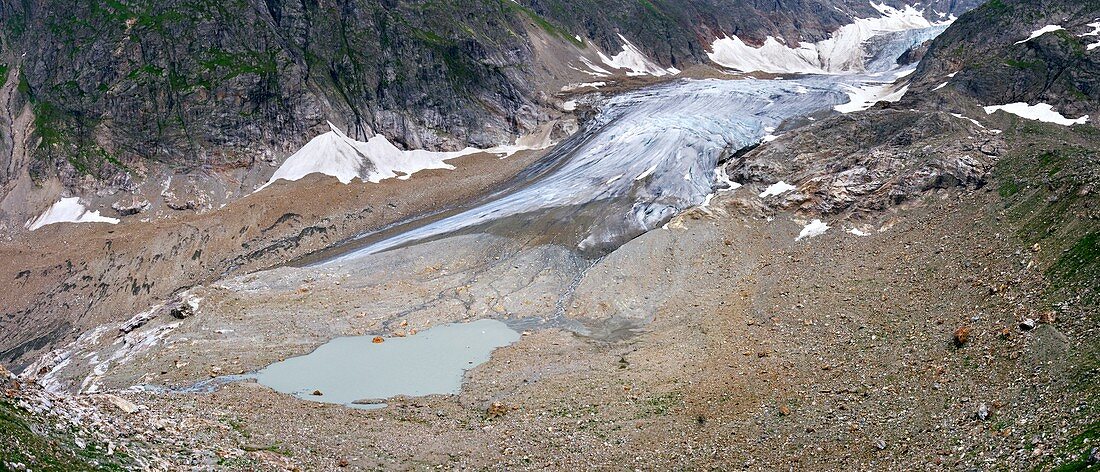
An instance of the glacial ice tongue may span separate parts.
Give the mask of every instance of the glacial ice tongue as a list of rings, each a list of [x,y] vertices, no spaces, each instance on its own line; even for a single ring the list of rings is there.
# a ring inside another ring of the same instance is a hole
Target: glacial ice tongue
[[[808,115],[846,101],[846,94],[834,77],[808,77],[798,80],[776,81],[752,80],[680,80],[618,95],[607,100],[586,129],[552,151],[547,160],[562,163],[530,185],[474,208],[384,240],[338,258],[331,262],[343,262],[412,242],[491,222],[503,217],[565,207],[577,207],[600,202],[608,209],[576,244],[583,250],[591,246],[612,246],[628,238],[659,226],[683,209],[701,204],[717,185],[714,170],[724,153],[755,144],[772,128],[791,117]]]
[[[732,187],[714,171],[720,160],[731,152],[757,143],[787,119],[808,116],[852,101],[849,94],[861,99],[850,108],[864,108],[881,99],[896,99],[905,93],[903,85],[888,85],[913,71],[913,66],[899,67],[896,59],[906,50],[938,34],[944,27],[931,24],[912,9],[900,10],[876,4],[884,19],[862,20],[824,45],[834,51],[852,44],[858,49],[862,73],[816,74],[785,80],[703,80],[681,79],[613,96],[599,105],[597,115],[588,122],[585,129],[554,148],[535,169],[521,177],[527,184],[489,196],[483,204],[386,238],[328,260],[321,264],[342,264],[370,254],[471,228],[485,228],[503,218],[516,217],[518,225],[501,229],[568,227],[565,236],[579,251],[600,253],[614,248],[637,235],[661,225],[682,210],[702,204],[718,189]],[[818,71],[850,71],[852,55],[819,56]],[[864,47],[870,60],[864,64]]]

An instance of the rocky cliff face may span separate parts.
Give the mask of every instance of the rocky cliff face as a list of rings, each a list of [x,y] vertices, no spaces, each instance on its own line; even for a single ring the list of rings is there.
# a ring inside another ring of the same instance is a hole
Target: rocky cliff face
[[[964,16],[933,42],[926,59],[918,67],[907,101],[931,101],[939,103],[952,103],[963,97],[987,106],[1018,102],[1047,103],[1066,116],[1097,115],[1100,110],[1100,52],[1093,46],[1100,42],[1095,24],[1100,20],[1100,2],[1089,0],[1076,1],[1048,0],[1029,2],[994,0]],[[1030,37],[1045,27],[1053,27],[1049,33]]]
[[[1096,127],[1100,106],[1100,2],[1055,0],[1032,2],[994,0],[966,14],[932,42],[913,75],[909,90],[898,104],[884,103],[859,114],[836,116],[813,123],[790,136],[748,153],[729,164],[728,172],[736,181],[766,183],[782,180],[800,185],[800,190],[786,196],[776,205],[822,215],[859,215],[917,199],[927,191],[958,186],[976,188],[986,184],[990,172],[1008,149],[1024,146],[1053,146],[1047,141],[1065,127],[1003,114],[990,115],[982,107],[1020,102],[1032,105],[1047,103],[1056,112],[1072,118],[1091,115],[1083,125]],[[1063,143],[1055,154],[1091,148],[1069,136],[1090,133],[1080,130],[1062,135]],[[1069,152],[1094,161],[1095,152]]]
[[[8,138],[5,154],[27,152],[29,174],[36,182],[58,176],[64,186],[131,190],[153,175],[169,173],[217,176],[229,193],[251,190],[250,174],[264,171],[264,163],[283,159],[331,120],[360,138],[380,132],[402,145],[417,148],[448,148],[495,143],[531,127],[538,120],[533,92],[522,71],[532,61],[522,20],[502,2],[445,3],[411,3],[255,1],[215,2],[187,1],[75,2],[30,1],[4,5],[5,60],[20,97],[9,113],[17,114],[22,103],[34,114],[30,132],[21,143]]]
[[[852,0],[803,0],[791,4],[759,1],[695,0],[682,2],[477,0],[472,2],[244,0],[213,2],[205,0],[54,1],[18,0],[0,5],[0,60],[6,104],[0,151],[8,165],[0,176],[0,218],[11,232],[63,193],[102,197],[99,207],[135,208],[146,195],[169,189],[178,200],[171,206],[188,210],[211,206],[249,192],[270,175],[274,166],[333,122],[357,139],[382,134],[404,148],[448,149],[499,144],[531,130],[553,114],[546,92],[555,92],[562,81],[592,79],[555,62],[593,55],[597,49],[613,56],[622,50],[624,37],[660,65],[682,68],[707,63],[706,50],[715,38],[733,33],[756,42],[771,34],[791,41],[820,39],[853,18],[877,15],[869,3]],[[979,0],[942,0],[924,6],[929,16],[964,11]]]

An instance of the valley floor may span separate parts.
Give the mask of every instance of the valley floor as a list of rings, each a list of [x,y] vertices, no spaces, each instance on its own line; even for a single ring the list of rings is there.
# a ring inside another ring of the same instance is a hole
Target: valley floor
[[[568,315],[583,319],[586,307],[645,301],[656,315],[630,336],[601,341],[559,329],[535,330],[469,373],[461,395],[395,399],[383,410],[366,411],[299,400],[251,383],[232,383],[211,394],[135,394],[128,397],[161,418],[201,418],[188,434],[205,439],[211,453],[202,460],[244,470],[291,467],[305,470],[446,467],[489,469],[598,468],[689,468],[922,470],[1051,468],[1066,460],[1080,461],[1096,439],[1095,365],[1078,362],[1094,354],[1098,316],[1067,305],[1054,310],[1039,299],[1043,277],[1027,263],[1038,256],[1005,225],[1005,207],[995,191],[938,191],[874,224],[882,230],[862,238],[835,227],[822,236],[795,242],[800,225],[785,212],[768,221],[735,194],[717,199],[707,212],[697,209],[629,243],[588,271]],[[241,348],[259,352],[282,344],[279,333],[269,333],[272,343],[251,336]],[[1025,331],[1018,326],[1022,317],[1040,317],[1049,310],[1058,318]],[[202,363],[204,343],[169,355]],[[960,327],[969,331],[961,346],[954,341]],[[634,293],[607,289],[632,285]]]

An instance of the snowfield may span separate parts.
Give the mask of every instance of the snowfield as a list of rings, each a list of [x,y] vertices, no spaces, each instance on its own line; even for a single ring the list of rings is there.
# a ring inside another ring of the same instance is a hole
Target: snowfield
[[[1015,44],[1022,44],[1037,38],[1045,34],[1056,31],[1065,29],[1059,25],[1047,25],[1037,30],[1033,31],[1029,37],[1025,39],[1016,42]]]
[[[1067,118],[1055,111],[1051,105],[1043,103],[1032,105],[1022,102],[1007,104],[982,107],[987,114],[992,114],[999,110],[1028,119],[1057,124],[1064,126],[1069,126],[1077,124],[1084,124],[1089,120],[1089,115],[1085,115],[1076,119]]]
[[[673,68],[664,68],[644,55],[639,49],[619,33],[619,37],[623,42],[622,51],[611,57],[606,56],[603,52],[597,52],[602,62],[613,69],[627,70],[626,75],[633,76],[649,75],[658,77],[678,74],[680,70]],[[581,60],[596,73],[608,73],[607,70],[593,64],[585,58]]]
[[[482,152],[507,156],[523,150],[542,149],[551,145],[547,135],[540,139],[520,138],[515,145],[503,145],[488,149],[468,147],[459,151],[439,152],[420,150],[401,150],[388,141],[384,135],[376,135],[365,142],[348,137],[330,122],[330,131],[315,137],[285,161],[258,191],[278,180],[294,181],[313,173],[335,176],[341,183],[346,184],[357,178],[374,183],[390,178],[407,179],[416,172],[429,169],[455,169],[445,161],[459,157]]]
[[[845,114],[868,109],[880,101],[891,102],[899,102],[908,89],[908,85],[889,84],[867,84],[858,87],[854,86],[847,86],[846,88],[850,102],[833,107],[835,111]]]
[[[101,222],[115,225],[121,221],[116,218],[107,217],[100,215],[99,211],[88,211],[78,196],[68,198],[62,198],[38,217],[26,223],[25,227],[31,231],[33,231],[50,224],[66,222],[79,223]]]
[[[400,150],[381,135],[377,135],[365,142],[350,138],[330,122],[330,131],[315,137],[284,162],[261,189],[280,179],[292,181],[313,173],[319,173],[336,177],[342,183],[346,184],[357,178],[376,183],[384,179],[398,177],[406,178],[416,172],[427,169],[454,169],[446,160],[478,152],[478,149],[468,148],[453,152],[435,152],[419,150],[407,151]]]

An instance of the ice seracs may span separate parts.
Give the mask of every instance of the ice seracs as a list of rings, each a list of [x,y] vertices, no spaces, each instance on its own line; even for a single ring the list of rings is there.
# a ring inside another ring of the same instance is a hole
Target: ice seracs
[[[1089,120],[1089,115],[1085,115],[1075,119],[1068,118],[1053,109],[1052,105],[1044,103],[1039,103],[1035,105],[1030,105],[1023,102],[1017,102],[1004,105],[998,105],[982,107],[987,114],[992,114],[999,110],[1028,119],[1057,124],[1064,126],[1069,126],[1077,124],[1084,124]]]
[[[79,197],[62,198],[39,216],[26,223],[25,227],[31,231],[33,231],[50,224],[66,222],[81,223],[100,222],[112,224],[118,224],[120,219],[102,216],[98,210],[90,211],[84,206]]]
[[[775,73],[821,73],[830,74],[863,70],[865,57],[862,44],[872,37],[886,33],[927,28],[948,24],[955,18],[951,17],[939,22],[930,22],[922,13],[911,6],[900,9],[872,2],[871,5],[883,16],[876,18],[855,18],[852,23],[844,26],[832,33],[828,39],[815,43],[800,42],[792,47],[773,37],[768,36],[760,47],[752,47],[736,36],[725,36],[714,41],[708,54],[710,60],[724,67],[747,72],[756,71]]]

